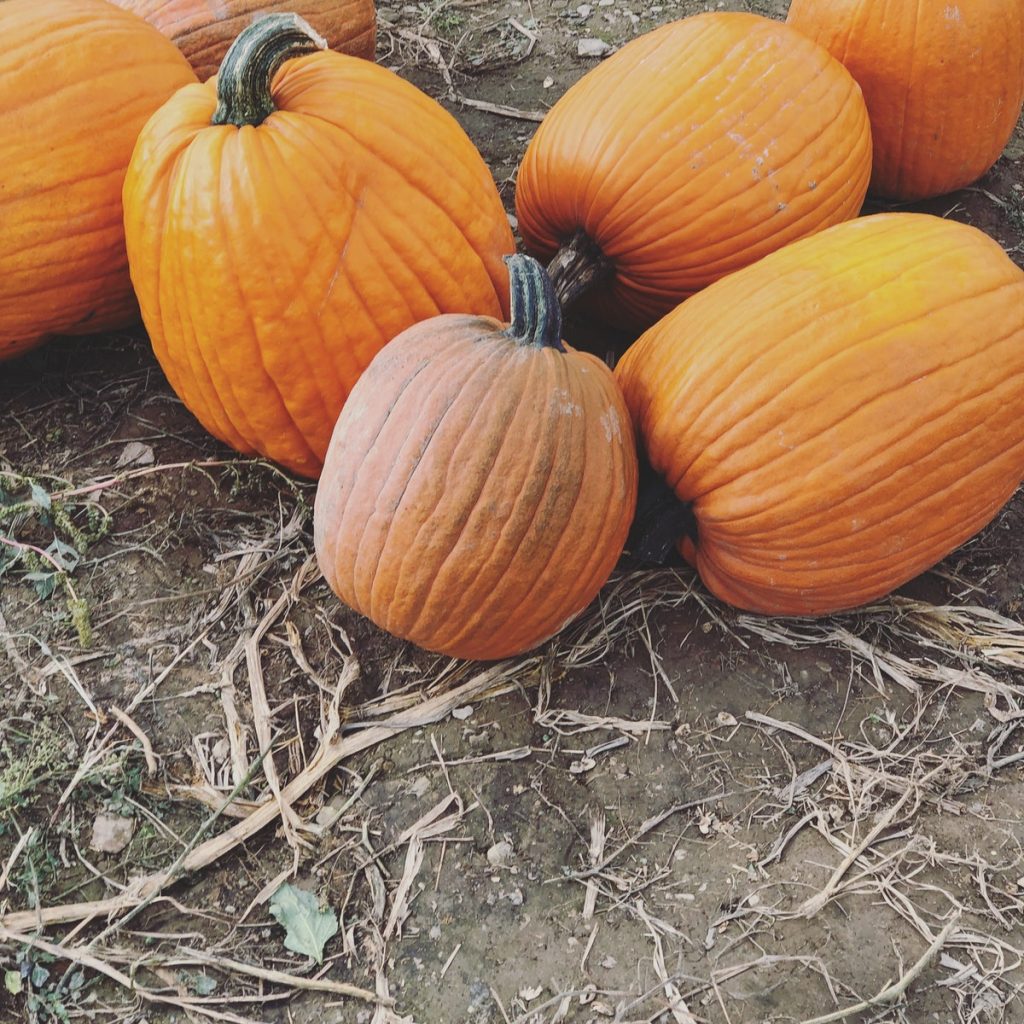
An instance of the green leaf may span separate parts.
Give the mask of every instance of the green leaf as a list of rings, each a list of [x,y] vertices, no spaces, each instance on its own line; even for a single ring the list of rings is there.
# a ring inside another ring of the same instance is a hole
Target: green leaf
[[[17,995],[21,993],[23,988],[20,972],[15,970],[7,970],[4,976],[4,984],[7,992],[13,995]]]
[[[338,932],[337,916],[329,909],[321,911],[316,896],[285,882],[271,897],[269,912],[286,930],[285,947],[294,952],[311,957],[319,963],[323,963],[323,952],[326,942]]]

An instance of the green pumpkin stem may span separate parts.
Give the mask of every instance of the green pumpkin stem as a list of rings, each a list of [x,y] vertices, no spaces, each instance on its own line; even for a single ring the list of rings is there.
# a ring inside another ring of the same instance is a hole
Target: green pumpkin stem
[[[561,337],[562,319],[560,306],[551,281],[543,266],[531,257],[519,253],[505,258],[509,273],[510,289],[511,323],[505,333],[522,346],[549,347],[565,352]]]
[[[611,276],[613,269],[612,263],[606,258],[597,244],[580,228],[568,242],[564,244],[549,264],[547,268],[560,304],[565,311],[581,296],[599,282]]]
[[[284,62],[293,58],[327,48],[327,43],[305,20],[293,13],[276,13],[258,18],[239,34],[228,50],[219,69],[217,80],[218,104],[212,118],[212,125],[259,125],[276,109],[271,94],[271,85],[275,74]]]

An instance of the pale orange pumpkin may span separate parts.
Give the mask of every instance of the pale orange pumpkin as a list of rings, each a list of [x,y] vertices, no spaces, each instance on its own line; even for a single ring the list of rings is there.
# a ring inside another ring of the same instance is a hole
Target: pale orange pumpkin
[[[326,40],[330,48],[354,56],[373,60],[375,47],[376,14],[373,0],[111,0],[116,4],[144,18],[175,43],[192,65],[200,81],[205,81],[216,73],[231,43],[257,16],[270,13],[294,12],[309,22]]]
[[[338,420],[318,488],[313,519],[317,559],[328,583],[344,602],[387,630],[431,650],[464,658],[495,659],[526,651],[553,635],[592,601],[620,555],[635,508],[637,483],[635,443],[625,405],[609,370],[598,358],[565,347],[560,338],[561,312],[544,269],[528,256],[510,257],[512,324],[485,317],[447,315],[412,326],[379,353],[356,385]]]

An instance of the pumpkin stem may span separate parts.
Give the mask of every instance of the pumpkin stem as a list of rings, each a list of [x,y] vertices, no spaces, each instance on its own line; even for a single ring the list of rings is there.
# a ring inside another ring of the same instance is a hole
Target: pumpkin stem
[[[636,514],[626,544],[632,563],[667,565],[680,540],[688,535],[695,544],[697,539],[697,523],[689,503],[682,501],[659,473],[655,472],[644,458],[641,462]]]
[[[511,323],[504,333],[521,345],[553,348],[559,351],[565,351],[561,338],[562,320],[561,309],[551,281],[543,266],[533,258],[522,254],[515,254],[504,258],[509,270],[510,289]]]
[[[547,268],[562,308],[567,309],[583,294],[600,281],[610,276],[614,265],[604,256],[598,245],[580,228],[568,242],[564,244],[549,264]]]
[[[327,42],[303,19],[294,13],[275,13],[258,18],[239,34],[228,50],[221,64],[217,78],[218,104],[212,118],[213,125],[231,124],[238,126],[259,125],[276,109],[271,94],[271,85],[275,74],[284,62],[293,58],[327,48]]]

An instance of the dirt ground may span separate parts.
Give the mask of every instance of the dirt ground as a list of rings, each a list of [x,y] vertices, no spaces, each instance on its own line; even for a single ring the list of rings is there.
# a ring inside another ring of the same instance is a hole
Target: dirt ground
[[[312,564],[311,486],[233,454],[205,435],[169,389],[139,331],[55,343],[0,371],[0,701],[0,1021],[227,1021],[463,1024],[566,1022],[1008,1022],[1024,1020],[1024,543],[1024,492],[973,542],[892,598],[852,615],[811,622],[741,615],[712,601],[687,568],[644,572],[625,563],[584,618],[538,653],[492,667],[447,661],[388,638],[334,601]],[[580,38],[615,46],[666,20],[714,7],[783,16],[786,3],[493,0],[381,5],[379,58],[448,105],[483,151],[511,212],[516,164],[541,112],[596,61],[576,56]],[[984,227],[1024,266],[1024,124],[1002,159],[977,186],[919,207]],[[320,964],[288,949],[267,900],[288,879],[340,919]],[[279,787],[287,812],[232,846],[231,832]],[[102,852],[104,826],[125,831]],[[43,548],[64,571],[22,546]],[[160,893],[144,885],[167,871]]]

